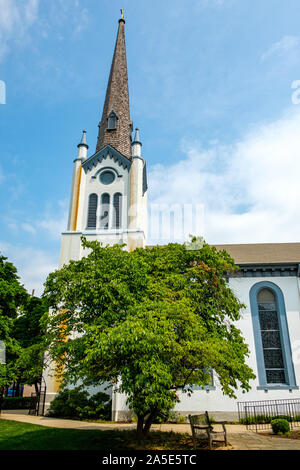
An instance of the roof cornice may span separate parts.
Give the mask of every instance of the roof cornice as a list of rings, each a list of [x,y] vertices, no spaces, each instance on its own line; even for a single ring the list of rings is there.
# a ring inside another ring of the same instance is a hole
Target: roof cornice
[[[228,276],[229,277],[286,277],[300,277],[300,263],[295,262],[293,263],[247,263],[238,265],[239,269],[233,273]]]

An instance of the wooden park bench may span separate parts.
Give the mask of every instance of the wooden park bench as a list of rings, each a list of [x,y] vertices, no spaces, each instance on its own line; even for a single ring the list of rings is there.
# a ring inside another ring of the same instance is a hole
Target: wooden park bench
[[[223,428],[223,431],[215,431],[211,422],[210,422],[209,416],[207,410],[204,414],[196,415],[189,415],[189,421],[191,426],[194,448],[197,449],[197,440],[207,440],[209,444],[209,449],[212,449],[213,445],[213,442],[224,442],[227,447],[227,434],[225,424],[225,422],[219,422],[215,424],[221,424]]]

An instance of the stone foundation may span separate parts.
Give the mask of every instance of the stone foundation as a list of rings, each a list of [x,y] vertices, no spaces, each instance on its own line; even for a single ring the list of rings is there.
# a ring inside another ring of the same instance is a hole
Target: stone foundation
[[[209,417],[216,421],[238,422],[239,420],[238,412],[218,411],[209,411]],[[120,422],[124,421],[128,421],[134,417],[133,411],[129,410],[119,410],[117,413],[117,421]],[[206,410],[200,411],[196,411],[176,411],[177,415],[186,417],[186,421],[188,422],[188,416],[191,415],[200,414],[205,413]],[[114,409],[112,417],[116,417],[116,413]]]

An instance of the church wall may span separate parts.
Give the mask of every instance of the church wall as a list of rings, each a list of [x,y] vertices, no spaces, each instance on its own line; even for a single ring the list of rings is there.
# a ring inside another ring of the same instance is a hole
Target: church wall
[[[235,325],[241,329],[244,338],[250,349],[250,355],[245,362],[252,368],[256,376],[258,377],[255,347],[249,294],[252,286],[258,282],[267,281],[274,283],[282,290],[285,302],[287,320],[291,346],[294,351],[294,367],[296,379],[296,384],[299,388],[300,381],[300,310],[299,287],[297,277],[278,277],[264,278],[240,278],[230,279],[230,286],[241,301],[246,304],[246,308],[243,312],[242,317]],[[271,390],[257,390],[258,382],[258,378],[255,379],[250,382],[251,388],[249,392],[243,394],[241,390],[236,391],[237,399],[232,399],[223,395],[216,377],[214,377],[214,383],[215,389],[205,390],[195,390],[191,398],[184,394],[178,393],[181,401],[174,410],[186,415],[190,412],[211,411],[213,416],[231,419],[237,419],[237,401],[244,401],[269,400],[278,399],[300,398],[300,390],[281,389]]]
[[[204,411],[209,411],[210,415],[218,419],[238,419],[237,401],[244,401],[268,400],[279,399],[300,398],[300,393],[299,389],[269,389],[266,391],[263,389],[257,390],[259,384],[258,377],[256,355],[249,292],[252,286],[259,282],[271,282],[278,286],[283,292],[285,302],[287,322],[292,350],[294,351],[294,368],[296,379],[296,384],[299,388],[300,380],[300,310],[299,285],[297,277],[256,277],[254,278],[236,278],[230,279],[229,284],[237,296],[246,306],[242,313],[242,317],[235,325],[241,329],[244,338],[249,347],[250,355],[246,360],[247,364],[252,368],[257,378],[250,382],[251,390],[243,394],[241,389],[236,392],[237,399],[226,397],[222,392],[216,376],[214,374],[214,386],[205,390],[195,390],[190,398],[186,394],[179,392],[180,403],[176,405],[175,410],[181,414],[185,415],[198,413]],[[116,405],[118,411],[115,417],[120,420],[128,418],[132,415],[126,404],[126,396],[118,393]]]
[[[60,253],[59,268],[61,268],[64,264],[68,264],[71,259],[76,260],[80,259],[81,243],[80,236],[82,235],[78,232],[67,232],[62,234],[61,247]]]

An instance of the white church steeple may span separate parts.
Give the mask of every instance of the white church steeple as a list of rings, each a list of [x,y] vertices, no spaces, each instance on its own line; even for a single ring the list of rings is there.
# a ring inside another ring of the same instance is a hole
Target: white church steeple
[[[129,93],[127,67],[125,37],[125,21],[122,17],[119,22],[116,42],[99,129],[96,148],[96,153],[88,158],[88,147],[85,130],[78,146],[78,154],[74,161],[71,195],[67,231],[63,233],[61,250],[60,265],[67,263],[72,259],[79,259],[84,255],[80,240],[82,235],[89,239],[98,240],[104,244],[125,243],[129,250],[145,246],[146,242],[147,220],[147,194],[146,165],[142,155],[142,146],[138,127],[132,142],[132,122],[130,118]]]

